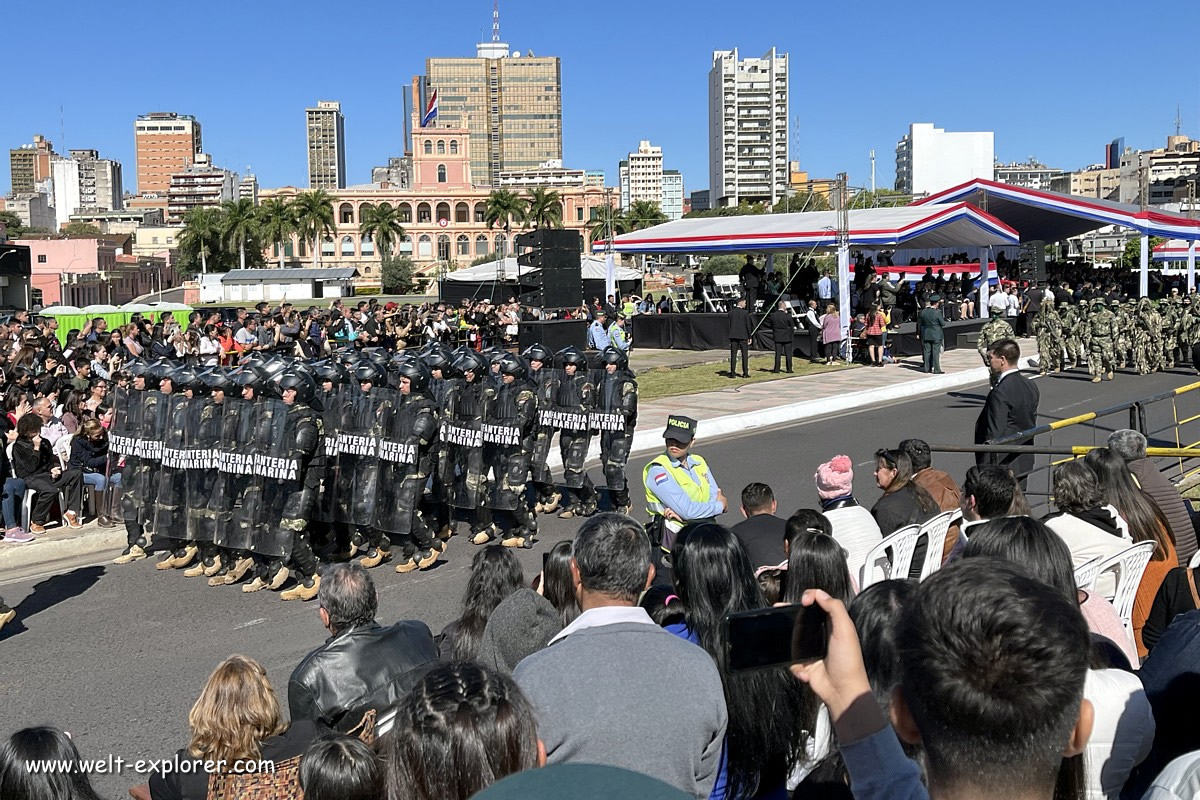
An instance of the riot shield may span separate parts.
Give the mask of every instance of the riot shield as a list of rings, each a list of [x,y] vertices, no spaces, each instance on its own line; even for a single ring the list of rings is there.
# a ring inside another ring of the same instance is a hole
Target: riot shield
[[[621,370],[610,375],[603,372],[596,384],[596,407],[591,414],[592,429],[600,432],[601,460],[607,488],[616,492],[625,492],[627,485],[625,473],[637,420],[637,384],[632,374]]]
[[[486,495],[484,481],[484,464],[482,430],[483,415],[485,410],[483,381],[472,382],[458,381],[447,397],[447,414],[440,423],[439,436],[447,447],[449,463],[447,467],[448,499],[450,505],[457,508],[470,509],[483,505]]]
[[[549,419],[559,431],[559,443],[564,472],[564,485],[574,489],[583,487],[585,482],[585,465],[591,434],[591,412],[594,407],[594,387],[586,373],[569,376],[562,370],[558,370],[557,385],[553,404],[546,411],[551,415]],[[542,417],[541,422],[548,418]]]
[[[430,446],[420,447],[421,431],[427,436],[436,426],[436,417],[431,399],[422,395],[398,395],[395,402],[381,416],[378,454],[379,460],[379,488],[373,528],[395,534],[407,534],[411,532],[414,514],[424,489],[431,465]]]
[[[298,466],[278,457],[280,442],[284,439],[287,410],[280,399],[260,398],[245,410],[239,423],[241,429],[249,428],[249,435],[238,452],[231,457],[222,452],[222,471],[237,475],[241,482],[240,501],[233,511],[232,523],[239,541],[245,542],[242,549],[265,555],[276,555],[275,529],[278,519],[271,519],[273,483],[279,480],[295,480],[298,473]]]
[[[315,519],[328,523],[340,521],[338,514],[337,490],[339,477],[338,462],[338,433],[341,426],[344,410],[341,404],[345,399],[338,386],[334,386],[331,392],[319,391],[323,426],[326,467],[319,495],[313,512]]]
[[[535,375],[531,375],[530,382],[537,397],[539,409],[539,420],[536,428],[532,452],[530,457],[531,479],[538,483],[549,484],[553,482],[551,471],[547,465],[548,456],[552,445],[556,428],[550,424],[546,424],[541,421],[541,410],[552,408],[556,384],[554,380],[553,370],[544,368]]]
[[[162,409],[163,421],[160,438],[161,446],[161,460],[158,472],[155,502],[154,530],[160,535],[175,539],[186,539],[187,476],[189,459],[187,448],[187,428],[192,408],[198,401],[185,397],[181,392],[170,395],[161,395],[158,407]]]
[[[142,456],[145,419],[145,401],[147,392],[125,387],[116,387],[111,394],[114,412],[109,434],[109,473],[121,472],[121,514],[124,521],[144,526],[152,518],[147,512],[155,490],[153,464]]]
[[[378,441],[381,421],[395,401],[396,391],[385,387],[375,387],[365,394],[358,387],[341,387],[339,404],[342,409],[336,445],[337,449],[336,485],[337,521],[360,526],[372,526],[379,483]]]
[[[210,509],[210,503],[218,479],[217,458],[227,400],[217,405],[207,396],[191,400],[187,415],[184,446],[187,456],[186,479],[187,498],[186,509],[187,538],[192,541],[208,543],[214,541],[216,528],[216,516]]]
[[[304,471],[307,465],[307,454],[299,452],[298,437],[300,425],[309,425],[319,429],[318,414],[309,407],[301,405],[287,406],[280,400],[269,400],[266,405],[270,419],[260,417],[260,436],[269,437],[269,446],[262,448],[258,469],[262,476],[262,495],[265,523],[253,548],[254,552],[273,558],[287,559],[291,554],[298,526],[302,530],[312,509],[302,493],[304,488]]]
[[[532,447],[521,424],[523,410],[520,406],[522,393],[532,391],[527,387],[513,384],[489,391],[485,419],[481,430],[484,443],[485,474],[488,497],[487,504],[489,508],[512,511],[525,500],[523,495],[530,464],[529,457]],[[526,394],[527,402],[532,399]]]
[[[243,525],[244,518],[237,514],[244,494],[249,487],[247,476],[251,474],[252,464],[247,464],[245,457],[253,448],[253,439],[255,428],[255,407],[258,401],[227,396],[223,404],[225,408],[221,420],[221,428],[215,454],[217,472],[209,504],[214,526],[214,544],[233,551],[248,551],[253,543],[254,530],[249,524]]]

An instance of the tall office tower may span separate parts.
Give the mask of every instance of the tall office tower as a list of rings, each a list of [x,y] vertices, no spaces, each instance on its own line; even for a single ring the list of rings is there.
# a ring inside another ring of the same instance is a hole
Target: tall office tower
[[[170,186],[171,175],[186,168],[195,162],[196,155],[202,152],[201,124],[192,116],[177,114],[173,112],[155,112],[138,116],[135,125],[136,176],[138,192],[143,195],[154,194],[165,195]]]
[[[51,177],[51,160],[55,155],[52,144],[40,134],[34,136],[32,144],[27,144],[10,150],[11,188],[12,195],[33,193],[37,191],[37,184]]]
[[[494,10],[492,40],[477,45],[475,58],[427,58],[421,108],[426,110],[423,125],[466,129],[470,131],[472,180],[478,185],[497,186],[500,171],[533,170],[546,161],[562,159],[561,61],[556,57],[538,57],[531,52],[509,51],[508,45],[500,40],[498,15]]]
[[[761,58],[740,59],[737,50],[715,51],[709,77],[709,143],[710,199],[712,207],[735,206],[743,202],[752,203],[766,201],[772,204],[786,195],[788,184],[788,71],[789,57],[773,48]]]
[[[319,101],[316,107],[306,109],[307,123],[309,189],[335,189],[346,188],[346,179],[344,119],[340,109],[340,103],[335,101]]]

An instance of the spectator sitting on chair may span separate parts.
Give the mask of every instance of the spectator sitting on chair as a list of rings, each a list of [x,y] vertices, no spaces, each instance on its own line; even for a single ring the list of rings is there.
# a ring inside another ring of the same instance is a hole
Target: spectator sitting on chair
[[[33,402],[32,410],[35,416],[41,420],[40,436],[52,446],[63,436],[69,433],[62,421],[53,415],[53,403],[49,397],[40,397]]]
[[[190,762],[190,769],[168,769],[150,774],[149,784],[151,800],[206,800],[211,776],[204,765],[220,762],[231,768],[238,760],[281,762],[301,755],[321,732],[312,721],[299,720],[289,724],[280,709],[278,700],[263,668],[256,660],[234,654],[221,663],[210,676],[188,716],[191,739],[188,746],[178,751],[175,758],[180,763]]]
[[[343,732],[355,730],[368,710],[380,713],[395,704],[438,657],[432,634],[423,622],[406,619],[384,628],[375,619],[378,600],[373,581],[365,568],[356,563],[337,563],[328,568],[321,582],[318,598],[320,620],[332,635],[326,642],[303,659],[290,676],[288,692],[288,706],[293,720],[309,719]]]
[[[786,521],[776,515],[777,503],[771,487],[763,483],[755,482],[747,485],[741,492],[741,512],[746,519],[732,527],[731,531],[744,547],[752,565],[756,569],[765,566],[778,566],[787,560],[784,544]]]
[[[851,459],[845,455],[837,455],[829,461],[819,466],[814,477],[818,494],[821,500],[821,511],[833,527],[832,534],[845,551],[850,574],[857,579],[871,549],[882,540],[879,524],[868,510],[858,504],[853,495],[853,471]]]
[[[1108,504],[1094,470],[1082,461],[1068,461],[1056,467],[1053,473],[1054,506],[1059,510],[1042,521],[1067,543],[1076,569],[1097,555],[1106,558],[1121,553],[1132,545],[1127,525],[1113,506]],[[1115,596],[1116,577],[1112,571],[1107,571],[1097,579],[1096,590],[1105,597]]]
[[[341,734],[325,734],[314,741],[301,759],[299,781],[306,800],[379,800],[382,796],[382,767],[378,758],[369,745],[357,738]]]
[[[899,443],[898,448],[909,456],[913,471],[912,482],[930,494],[942,512],[957,510],[961,508],[962,492],[952,477],[946,472],[932,468],[931,463],[931,450],[925,441],[918,439],[905,439]],[[959,535],[959,524],[953,524],[947,534],[943,557],[947,556],[953,549]]]
[[[1180,564],[1186,564],[1197,551],[1197,536],[1188,511],[1178,490],[1167,476],[1159,470],[1158,465],[1146,458],[1147,439],[1142,433],[1129,429],[1121,429],[1109,435],[1107,445],[1115,453],[1123,458],[1137,485],[1158,504],[1168,522]]]
[[[913,471],[911,461],[905,451],[882,449],[875,453],[875,477],[877,485],[884,493],[871,509],[871,513],[878,523],[881,534],[886,537],[903,527],[927,522],[939,512],[939,507],[930,494],[912,480]],[[909,577],[916,578],[920,576],[927,549],[928,539],[923,536],[918,540],[913,555]]]
[[[81,755],[69,734],[56,728],[46,726],[25,728],[15,732],[0,744],[0,796],[17,800],[98,800],[102,797],[93,789],[87,772],[81,769],[30,769],[31,764],[55,765],[62,764],[77,765],[81,763]]]
[[[36,491],[31,512],[30,534],[43,534],[49,514],[58,494],[62,493],[66,506],[62,513],[68,527],[75,529],[81,528],[80,512],[82,505],[82,472],[72,469],[63,470],[52,453],[50,443],[41,437],[43,419],[36,414],[27,414],[18,421],[18,438],[13,444],[12,459],[15,477],[24,480],[28,489]]]

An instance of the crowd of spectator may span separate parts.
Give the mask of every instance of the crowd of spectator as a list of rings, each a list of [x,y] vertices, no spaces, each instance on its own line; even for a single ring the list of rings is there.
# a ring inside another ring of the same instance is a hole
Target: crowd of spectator
[[[252,768],[157,773],[134,793],[154,800],[236,796],[447,800],[486,797],[612,796],[719,798],[1179,798],[1195,796],[1200,736],[1192,723],[1195,659],[1200,652],[1200,600],[1190,562],[1198,537],[1179,495],[1146,457],[1146,437],[1123,429],[1086,456],[1054,468],[1054,512],[1035,519],[1013,472],[996,464],[971,467],[960,482],[934,465],[928,444],[913,438],[875,452],[873,478],[883,494],[869,509],[856,501],[854,461],[842,454],[819,466],[812,480],[817,506],[782,515],[770,485],[752,481],[741,491],[738,525],[698,522],[679,530],[666,560],[638,521],[612,512],[585,519],[572,540],[555,543],[531,581],[512,551],[493,544],[475,553],[459,616],[438,634],[416,619],[380,625],[372,576],[357,563],[331,564],[319,588],[319,619],[331,636],[296,666],[287,685],[287,715],[259,662],[234,654],[216,667],[189,713],[190,740],[175,754],[177,762],[273,763],[269,777]],[[819,605],[830,619],[827,652],[815,661],[748,671],[734,669],[727,616],[778,604]],[[86,774],[72,769],[39,773],[24,766],[39,758],[78,763],[80,754],[60,729],[17,730],[0,747],[0,795],[14,800],[95,797]],[[1076,569],[1142,541],[1154,548],[1127,621],[1116,611],[1112,574],[1080,587]],[[923,541],[905,574],[893,574],[884,537],[950,510],[956,521],[931,559]]]

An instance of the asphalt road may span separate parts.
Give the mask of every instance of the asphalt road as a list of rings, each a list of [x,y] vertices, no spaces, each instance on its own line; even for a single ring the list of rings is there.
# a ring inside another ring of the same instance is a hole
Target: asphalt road
[[[297,662],[326,638],[314,603],[284,603],[270,591],[246,595],[234,587],[211,588],[176,571],[156,572],[150,560],[127,566],[83,565],[64,573],[14,582],[0,587],[7,602],[18,610],[18,619],[0,632],[0,735],[28,725],[52,723],[71,731],[85,758],[120,756],[128,759],[165,757],[187,743],[187,712],[212,667],[231,653],[247,654],[263,663],[284,702],[288,675]],[[934,443],[971,443],[974,421],[988,389],[982,384],[963,390],[781,428],[697,444],[735,507],[722,521],[737,523],[736,498],[747,481],[765,481],[775,488],[781,515],[817,504],[812,477],[818,464],[841,452],[852,456],[860,502],[869,505],[879,496],[872,477],[872,453],[913,435]],[[430,571],[398,576],[389,565],[374,571],[379,589],[381,622],[417,616],[436,633],[456,616],[474,547],[460,535],[450,542],[442,564]],[[1174,373],[1142,377],[1123,375],[1095,387],[1079,374],[1038,379],[1044,422],[1158,393],[1196,380],[1181,369]],[[578,523],[544,519],[542,539],[534,550],[517,552],[530,580],[540,567],[542,552],[557,541],[570,537]],[[118,797],[144,776],[97,777],[96,784],[104,796]],[[935,464],[960,479],[974,459],[966,454],[935,454]],[[1058,435],[1055,442],[1091,443],[1092,433],[1082,429]],[[1107,421],[1097,435],[1125,425],[1126,415]],[[631,465],[630,474],[639,476],[648,456]],[[1170,418],[1170,408],[1160,405],[1151,417]],[[1200,413],[1200,397],[1180,416]]]

